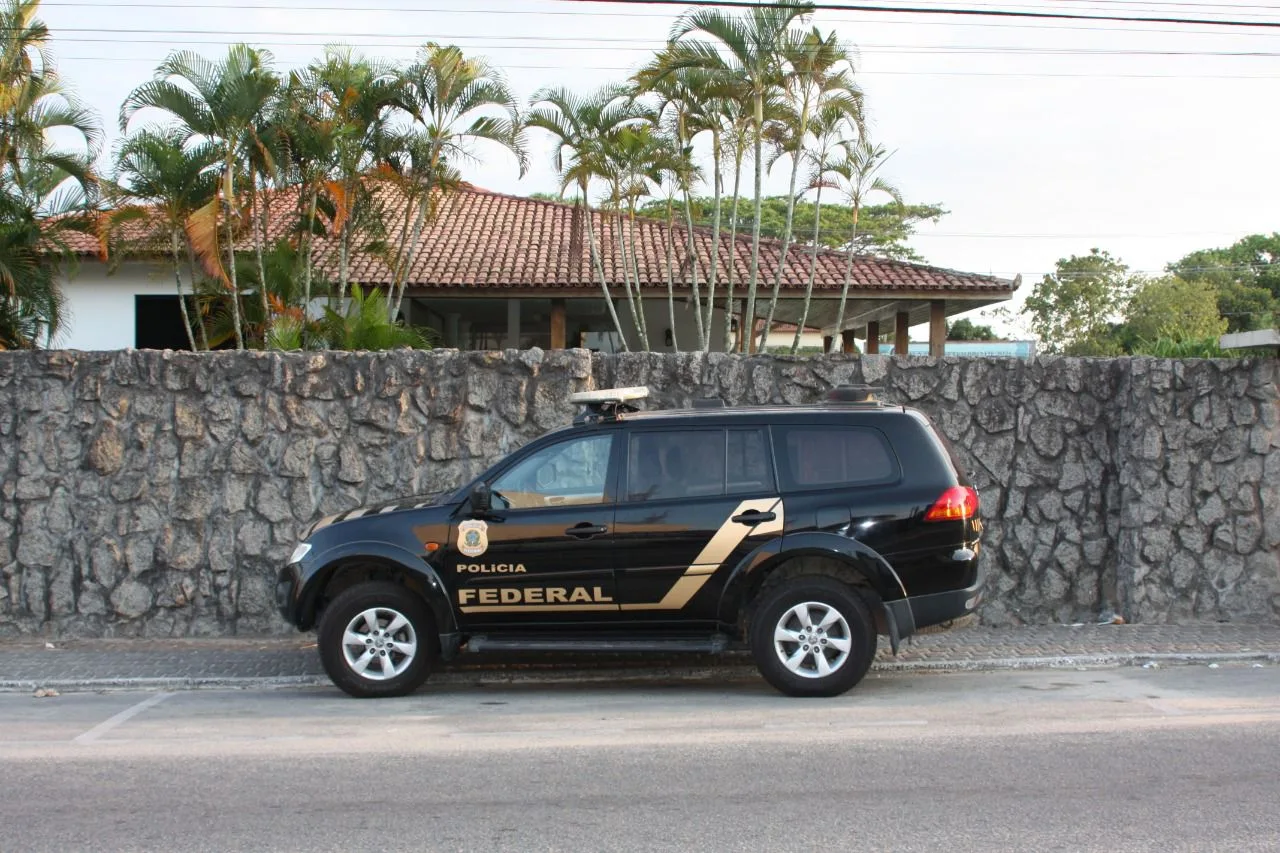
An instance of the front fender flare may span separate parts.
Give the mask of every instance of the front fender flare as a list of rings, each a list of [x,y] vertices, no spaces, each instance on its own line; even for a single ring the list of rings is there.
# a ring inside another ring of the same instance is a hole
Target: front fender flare
[[[342,562],[360,558],[391,564],[422,580],[427,602],[432,611],[439,634],[457,632],[457,620],[443,583],[435,570],[416,554],[396,544],[373,540],[344,543],[312,556],[302,580],[297,612],[307,621],[313,623],[319,596]]]

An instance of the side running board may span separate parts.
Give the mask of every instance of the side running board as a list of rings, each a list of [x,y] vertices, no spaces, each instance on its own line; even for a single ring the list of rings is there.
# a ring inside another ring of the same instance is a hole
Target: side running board
[[[724,652],[729,646],[730,638],[725,635],[665,638],[618,638],[610,639],[534,636],[496,636],[475,635],[469,638],[463,647],[463,651],[476,652],[517,651],[528,652],[618,653],[637,652],[712,653]]]

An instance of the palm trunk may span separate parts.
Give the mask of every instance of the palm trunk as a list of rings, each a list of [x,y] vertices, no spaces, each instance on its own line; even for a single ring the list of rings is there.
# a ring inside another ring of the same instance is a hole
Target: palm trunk
[[[790,244],[792,237],[794,212],[796,201],[796,186],[804,140],[807,130],[809,106],[807,91],[801,113],[801,120],[793,160],[789,186],[789,194],[779,261],[771,296],[770,304],[759,347],[764,349],[773,321],[782,281],[788,265]]]
[[[265,221],[266,213],[265,206],[259,211],[259,195],[255,184],[251,197],[251,230],[254,236],[254,244],[259,283],[260,299],[263,312],[263,349],[266,349],[272,324],[271,319],[271,311],[268,297],[263,250],[263,244],[265,240]]]
[[[407,285],[407,278],[416,256],[417,247],[420,240],[430,202],[431,188],[429,184],[426,192],[419,203],[418,210],[413,226],[413,230],[402,263],[398,265],[396,276],[396,291],[394,304],[390,310],[390,320],[394,321],[399,312]]]
[[[710,351],[714,322],[714,300],[718,274],[721,220],[721,201],[722,191],[721,174],[722,156],[720,130],[713,130],[713,181],[714,207],[712,228],[713,230],[710,269],[708,275],[708,283],[706,321],[706,328],[701,343],[702,351]],[[728,327],[728,314],[724,322]]]
[[[650,344],[647,332],[647,319],[644,314],[640,271],[636,249],[635,236],[635,222],[634,199],[629,207],[628,231],[629,243],[631,250],[631,262],[633,266],[635,277],[636,306],[642,345],[645,352],[650,351]]]
[[[621,224],[622,216],[621,211],[616,211],[614,218],[615,241],[624,278],[624,283],[634,328],[640,341],[642,350],[647,351],[648,347],[641,330],[637,304],[631,285],[631,271],[629,262],[626,254]]]
[[[676,326],[674,295],[674,278],[673,274],[674,212],[673,199],[669,196],[667,200],[667,228],[666,251],[666,270],[669,317],[672,339],[672,350],[678,353],[679,347]]]
[[[801,315],[791,347],[791,354],[795,355],[799,348],[802,334],[810,308],[812,291],[816,276],[817,257],[820,242],[821,202],[823,184],[819,178],[815,203],[815,220],[813,236],[813,244],[810,259],[810,268]]]
[[[849,248],[847,255],[845,273],[838,310],[832,344],[832,352],[835,351],[836,342],[840,339],[843,329],[843,322],[848,292],[851,284],[853,263],[857,230],[860,210],[860,201],[855,200],[852,212],[852,224]]]
[[[684,203],[692,293],[692,300],[695,312],[695,322],[698,345],[701,349],[706,336],[702,316],[701,297],[698,275],[698,262],[696,240],[694,228],[689,190],[686,186],[684,193]]]
[[[197,275],[197,268],[194,250],[190,242],[186,240],[186,250],[189,272],[192,282],[192,289],[193,295],[196,299],[196,312],[202,347],[204,351],[209,351],[210,349],[204,313],[200,305],[196,287]]]
[[[620,339],[624,351],[630,351],[609,288],[600,253],[597,247],[593,223],[594,214],[587,202],[587,189],[585,184],[582,188],[582,205],[586,222],[589,251],[592,264],[598,274],[609,314]]]
[[[179,300],[179,305],[185,329],[192,351],[198,351],[185,299],[180,271],[180,261],[178,232],[176,228],[171,230],[171,248],[176,287]]]
[[[763,140],[762,135],[763,113],[763,93],[757,92],[755,96],[754,149],[755,162],[754,173],[754,216],[746,314],[743,320],[744,327],[743,333],[747,342],[746,350],[749,355],[753,351],[754,343],[755,304],[758,284],[760,233],[762,201]]]
[[[237,350],[245,350],[239,297],[238,278],[235,261],[234,232],[232,225],[232,212],[234,201],[234,177],[232,171],[233,163],[228,161],[226,168],[224,203],[226,207],[224,222],[226,233],[233,320],[233,329]]]
[[[304,263],[303,321],[305,326],[310,308],[313,272],[312,263],[315,216],[318,202],[319,186],[312,190],[309,206],[307,221],[307,230],[305,246]]]
[[[738,222],[738,209],[742,161],[745,151],[740,140],[735,155],[735,175],[731,213],[731,227],[728,276],[725,310],[724,346],[726,353],[733,348],[733,337],[731,327],[731,320],[734,315],[733,296],[736,270],[737,246],[736,242]]]

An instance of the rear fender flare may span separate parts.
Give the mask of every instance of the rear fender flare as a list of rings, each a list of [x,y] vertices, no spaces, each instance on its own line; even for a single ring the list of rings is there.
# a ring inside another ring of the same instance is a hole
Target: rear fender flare
[[[414,553],[392,543],[373,541],[346,542],[315,556],[311,562],[316,568],[308,573],[303,582],[299,610],[307,623],[314,624],[319,597],[334,575],[342,569],[342,565],[362,558],[374,562],[393,566],[420,580],[425,599],[435,619],[438,633],[447,634],[457,631],[457,620],[444,585],[435,570]]]
[[[884,558],[872,549],[857,540],[835,534],[815,531],[788,535],[771,541],[756,549],[738,564],[726,582],[720,603],[718,617],[723,624],[736,624],[747,591],[755,586],[755,581],[785,562],[798,557],[813,556],[833,558],[849,565],[865,578],[883,602],[899,601],[906,598],[905,588],[899,576]]]

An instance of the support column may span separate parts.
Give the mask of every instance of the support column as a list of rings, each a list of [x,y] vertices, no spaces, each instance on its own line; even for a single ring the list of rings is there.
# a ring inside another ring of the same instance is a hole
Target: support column
[[[521,308],[519,299],[509,298],[507,302],[507,333],[505,347],[511,349],[519,349],[520,319]]]
[[[746,299],[739,300],[739,311],[738,336],[735,345],[736,352],[747,352],[747,344],[751,330],[749,327],[753,325],[748,322],[746,315],[746,308],[747,302]]]
[[[456,313],[450,313],[446,315],[445,334],[445,346],[461,349],[462,348],[459,342],[459,328],[460,314]]]
[[[849,354],[856,352],[855,329],[846,329],[841,331],[842,345],[842,352]]]
[[[896,313],[895,340],[894,350],[895,355],[904,356],[908,354],[909,346],[909,339],[910,317],[909,313],[904,311],[900,311]]]
[[[945,300],[932,300],[930,304],[930,324],[929,347],[930,357],[943,357],[945,350],[946,331],[945,314]]]
[[[869,321],[867,325],[866,337],[866,354],[879,354],[879,338],[880,334],[879,321]]]
[[[823,354],[831,353],[833,350],[834,337],[829,335],[823,335]]]
[[[550,325],[550,349],[555,350],[562,350],[566,348],[566,325],[565,300],[561,298],[553,298],[551,302]]]
[[[471,320],[461,320],[459,324],[457,348],[461,350],[468,350],[471,344]]]

